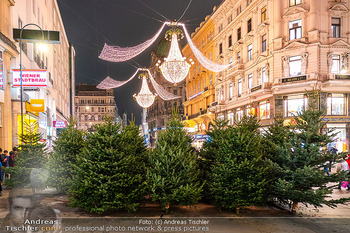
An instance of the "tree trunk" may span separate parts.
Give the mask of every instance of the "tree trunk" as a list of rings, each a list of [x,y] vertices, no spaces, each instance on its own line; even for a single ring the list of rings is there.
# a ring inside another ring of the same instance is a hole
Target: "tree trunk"
[[[165,213],[168,214],[170,206],[170,204],[168,201],[165,208]]]
[[[296,214],[298,207],[298,202],[297,201],[293,201],[291,212],[293,215]]]

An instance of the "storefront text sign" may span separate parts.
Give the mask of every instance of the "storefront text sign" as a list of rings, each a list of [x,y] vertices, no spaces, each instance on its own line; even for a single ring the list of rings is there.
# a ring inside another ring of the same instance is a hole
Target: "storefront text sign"
[[[258,85],[258,86],[251,88],[251,92],[254,92],[258,90],[262,89],[262,85]]]
[[[306,80],[306,76],[295,76],[297,77],[284,78],[282,79],[282,83],[292,82]]]
[[[67,126],[67,121],[53,121],[53,127],[56,128],[66,128]]]
[[[350,75],[335,75],[335,79],[343,79],[347,80],[350,79]]]
[[[22,69],[23,86],[26,87],[46,87],[47,85],[47,70],[29,69]],[[20,87],[21,80],[20,77],[20,70],[18,69],[13,69],[13,86],[16,87]]]

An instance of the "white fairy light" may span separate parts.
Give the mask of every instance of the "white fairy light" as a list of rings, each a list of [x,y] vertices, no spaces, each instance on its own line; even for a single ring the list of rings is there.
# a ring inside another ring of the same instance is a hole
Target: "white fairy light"
[[[165,22],[155,36],[154,36],[150,39],[140,44],[133,47],[126,47],[112,46],[105,44],[101,53],[99,57],[100,59],[112,62],[121,62],[129,60],[135,57],[141,53],[146,49],[152,45],[158,37],[166,24],[167,26],[168,24],[169,23]]]
[[[154,95],[149,89],[148,85],[147,84],[147,78],[145,74],[141,74],[140,77],[142,77],[142,86],[140,92],[136,95],[135,93],[133,96],[139,105],[145,109],[151,106],[154,102],[157,95],[157,94]]]
[[[170,82],[175,84],[175,85],[185,79],[189,71],[190,65],[185,60],[186,58],[182,56],[178,43],[177,34],[174,32],[172,33],[170,50],[168,56],[169,57],[164,58],[165,61],[159,66],[159,63],[157,64],[159,67],[165,79]]]
[[[184,24],[182,23],[178,23],[178,25],[183,27],[186,38],[190,47],[198,61],[207,69],[214,72],[220,72],[231,66],[232,64],[223,65],[219,64],[216,63],[205,57],[200,51],[194,44],[191,39]]]
[[[99,84],[97,86],[98,89],[110,89],[117,88],[127,83],[132,80],[141,69],[139,67],[136,71],[128,80],[124,81],[120,81],[114,80],[108,76]]]
[[[162,86],[157,83],[154,79],[150,71],[147,69],[149,76],[149,77],[154,88],[159,97],[166,101],[168,100],[172,100],[177,99],[182,97],[180,96],[172,94],[174,93],[169,92]]]

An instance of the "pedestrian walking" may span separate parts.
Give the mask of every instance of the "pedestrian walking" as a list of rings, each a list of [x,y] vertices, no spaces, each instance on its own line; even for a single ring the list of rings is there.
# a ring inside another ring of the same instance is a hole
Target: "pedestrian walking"
[[[337,166],[337,172],[345,171],[346,175],[350,174],[349,173],[349,166],[346,160],[345,161],[346,157],[344,157],[342,161]],[[349,192],[350,190],[350,185],[349,180],[341,181],[338,186],[338,189],[341,189],[341,187],[347,188]]]
[[[2,167],[4,168],[5,166],[5,168],[9,167],[9,155],[7,150],[4,150],[4,154],[2,155],[4,155],[4,159],[2,163]],[[8,179],[8,174],[3,171],[3,180]]]
[[[2,168],[3,163],[5,158],[4,154],[2,152],[2,148],[0,148],[0,161],[1,165],[0,170],[0,182],[3,182],[3,178],[4,174]]]
[[[334,164],[337,158],[337,155],[336,157],[338,150],[336,147],[336,145],[334,145],[334,147],[330,149],[330,152],[332,155],[333,156],[332,161],[329,161],[329,172],[331,172],[332,164],[333,162]]]

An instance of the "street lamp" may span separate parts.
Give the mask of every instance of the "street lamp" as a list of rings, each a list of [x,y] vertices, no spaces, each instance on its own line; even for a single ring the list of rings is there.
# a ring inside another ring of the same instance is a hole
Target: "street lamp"
[[[21,132],[23,136],[23,117],[24,119],[23,112],[23,86],[22,69],[22,37],[23,29],[27,27],[28,26],[35,26],[39,28],[42,34],[42,40],[44,40],[44,33],[40,26],[36,24],[33,23],[27,24],[22,27],[20,33],[19,48],[20,46],[20,81],[20,90],[21,96],[20,94],[21,110]]]

